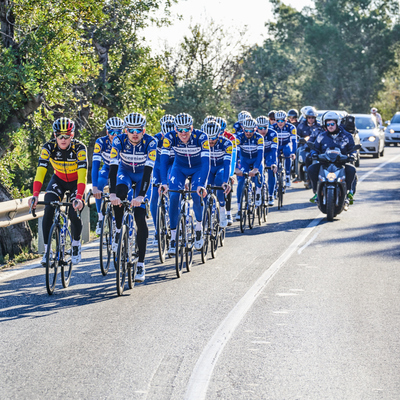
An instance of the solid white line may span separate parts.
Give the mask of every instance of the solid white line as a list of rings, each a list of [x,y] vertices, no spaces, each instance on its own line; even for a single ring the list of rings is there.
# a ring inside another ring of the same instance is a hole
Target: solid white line
[[[299,246],[310,234],[321,221],[324,217],[321,216],[313,220],[300,234],[292,243],[289,247],[260,277],[239,301],[222,322],[204,349],[192,372],[184,398],[187,400],[201,400],[205,399],[211,376],[223,349],[239,324],[265,287],[282,266],[291,256],[295,252]]]
[[[301,254],[303,250],[307,248],[317,237],[319,234],[321,230],[321,228],[318,229],[318,230],[308,242],[297,251],[298,254]]]
[[[380,169],[390,163],[394,161],[398,158],[400,157],[400,155],[398,155],[390,159],[379,165],[367,173],[362,176],[358,181],[358,183],[360,183]]]

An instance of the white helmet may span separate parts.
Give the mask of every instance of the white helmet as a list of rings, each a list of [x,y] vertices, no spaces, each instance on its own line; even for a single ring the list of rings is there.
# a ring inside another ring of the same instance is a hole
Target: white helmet
[[[264,126],[268,127],[269,123],[269,121],[268,117],[264,116],[260,116],[256,118],[256,123],[258,127],[260,126]]]
[[[209,139],[213,140],[214,139],[219,135],[221,128],[220,124],[214,121],[209,121],[211,122],[206,123],[204,132],[208,134]]]
[[[189,114],[185,113],[181,113],[175,116],[174,122],[175,126],[179,128],[187,128],[193,125],[193,119]]]
[[[323,115],[322,120],[323,124],[326,128],[326,121],[331,120],[335,120],[338,126],[339,126],[341,122],[341,118],[339,114],[333,111],[328,111]]]
[[[310,109],[314,107],[310,106],[305,106],[303,107],[302,107],[300,111],[304,118],[306,118],[306,112]]]
[[[280,120],[286,120],[287,116],[286,112],[284,110],[280,110],[275,113],[275,117],[277,121]]]
[[[141,128],[145,127],[146,123],[146,118],[142,114],[135,112],[127,115],[124,119],[125,127],[130,127],[135,128],[139,127]]]
[[[241,111],[238,115],[238,122],[241,123],[247,118],[252,118],[250,113],[247,111]]]
[[[206,124],[210,121],[216,120],[217,117],[212,115],[207,115],[204,120],[204,124]]]
[[[163,135],[168,134],[166,133],[170,132],[174,130],[174,122],[168,120],[162,123],[161,124],[161,131]]]
[[[371,113],[375,113],[379,110],[378,109],[374,107],[372,108],[371,109]]]
[[[174,122],[174,116],[170,114],[166,114],[159,120],[161,121],[159,121],[161,125],[165,122],[170,121]]]
[[[256,126],[256,121],[252,118],[245,118],[247,119],[243,120],[242,124],[245,129],[254,129]]]
[[[108,130],[117,129],[121,129],[121,131],[124,127],[124,122],[121,118],[117,117],[110,117],[106,122],[106,129]]]

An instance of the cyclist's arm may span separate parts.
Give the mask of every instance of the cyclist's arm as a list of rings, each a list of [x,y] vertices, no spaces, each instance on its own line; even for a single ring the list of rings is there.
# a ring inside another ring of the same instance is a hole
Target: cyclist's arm
[[[38,166],[34,180],[33,185],[33,196],[37,198],[39,194],[43,184],[48,167],[50,158],[50,150],[47,145],[48,144],[45,144],[42,149],[41,154],[39,160]]]
[[[76,199],[78,200],[82,200],[85,191],[87,179],[87,153],[86,146],[82,144],[78,147],[77,152],[77,172],[78,176],[77,185],[77,192]]]
[[[291,129],[291,133],[292,149],[292,153],[295,154],[297,149],[297,131],[295,126],[293,124],[293,128]]]
[[[98,185],[98,174],[100,167],[102,159],[101,154],[102,147],[102,143],[101,138],[100,138],[96,140],[92,161],[92,170],[91,174],[93,187],[97,187]]]
[[[263,161],[264,151],[264,138],[260,135],[259,134],[260,138],[259,137],[257,141],[257,156],[256,161],[254,164],[254,168],[257,168],[260,172],[262,161]]]
[[[200,186],[205,188],[210,169],[210,154],[208,136],[204,134],[200,136],[201,154],[201,169],[199,185]]]
[[[147,150],[147,159],[145,163],[143,175],[140,189],[138,197],[143,197],[145,196],[150,185],[151,177],[157,155],[157,142],[154,138],[149,144]]]
[[[234,149],[232,144],[229,140],[225,148],[224,163],[224,171],[223,182],[226,183],[228,182],[231,170],[231,167]]]
[[[121,149],[121,142],[120,140],[117,136],[113,141],[113,145],[110,154],[110,169],[109,173],[110,187],[110,194],[115,194],[116,192],[116,186],[117,176],[119,161],[119,153]]]
[[[161,181],[163,185],[167,185],[168,183],[168,166],[170,159],[170,154],[172,146],[172,137],[169,133],[164,136],[163,142],[160,159],[160,165]]]

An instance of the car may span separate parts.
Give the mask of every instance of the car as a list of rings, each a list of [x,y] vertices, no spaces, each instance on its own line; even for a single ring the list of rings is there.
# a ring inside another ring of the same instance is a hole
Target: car
[[[322,126],[322,119],[324,114],[329,111],[333,111],[340,115],[341,119],[342,118],[346,116],[349,115],[346,111],[342,110],[317,110],[318,115],[317,119],[317,123],[318,121]],[[360,137],[358,133],[357,128],[356,131],[352,134],[354,139],[355,145],[361,144]],[[357,155],[356,160],[354,165],[357,167],[361,166],[360,165],[360,150],[357,150]]]
[[[385,138],[384,130],[378,127],[376,119],[370,114],[352,114],[355,118],[355,124],[359,134],[361,147],[360,152],[361,155],[371,154],[374,158],[379,158],[380,156],[384,156]]]
[[[388,125],[385,130],[385,146],[389,146],[393,144],[395,146],[399,146],[400,142],[400,112],[396,112],[391,121],[387,121]]]

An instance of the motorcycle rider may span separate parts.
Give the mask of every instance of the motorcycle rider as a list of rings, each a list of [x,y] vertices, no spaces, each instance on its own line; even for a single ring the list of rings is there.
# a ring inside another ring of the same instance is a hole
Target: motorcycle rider
[[[340,125],[341,119],[337,113],[333,111],[329,111],[324,116],[324,121],[323,123],[326,130],[317,137],[314,143],[314,148],[310,153],[312,158],[316,159],[318,154],[323,154],[329,148],[339,148],[343,155],[348,155],[350,161],[354,161],[356,157],[355,145],[353,136]],[[354,192],[352,189],[353,182],[355,178],[356,168],[351,164],[345,163],[346,187],[350,189],[347,195],[346,203],[353,204]],[[317,192],[318,176],[320,167],[320,163],[318,162],[313,164],[308,168],[308,172],[314,194],[314,196],[309,200],[314,203],[317,199],[316,190]]]
[[[287,114],[289,122],[297,128],[299,124],[298,120],[299,114],[297,110],[298,109],[290,109]]]

